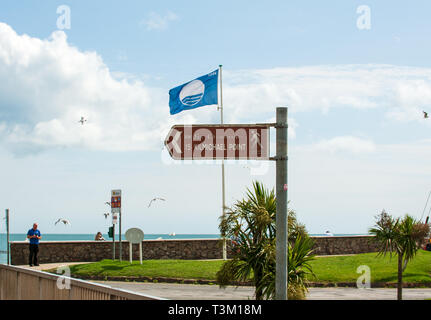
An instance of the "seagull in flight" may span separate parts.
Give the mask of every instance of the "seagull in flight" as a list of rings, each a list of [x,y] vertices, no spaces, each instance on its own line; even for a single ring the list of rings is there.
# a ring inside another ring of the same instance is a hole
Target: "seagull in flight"
[[[86,119],[82,116],[80,120],[78,122],[82,124],[80,125],[84,125],[85,122],[87,122],[87,119]]]
[[[424,118],[428,118],[429,117],[427,112],[423,111],[424,117]]]
[[[61,218],[59,218],[55,223],[56,226],[57,224],[57,223],[61,222],[65,225],[70,225],[70,223],[67,219]]]
[[[153,202],[157,200],[167,201],[165,199],[158,197],[155,198],[153,198],[150,202],[148,206],[148,208],[151,206],[152,202]]]
[[[111,213],[105,213],[103,214],[105,217],[106,220],[110,214]]]

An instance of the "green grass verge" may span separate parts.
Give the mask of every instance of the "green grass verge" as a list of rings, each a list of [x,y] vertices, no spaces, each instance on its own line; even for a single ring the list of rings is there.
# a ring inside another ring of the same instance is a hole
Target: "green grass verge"
[[[199,260],[144,260],[142,265],[135,261],[131,264],[126,261],[121,261],[103,260],[99,262],[87,264],[74,265],[70,267],[72,275],[78,277],[98,276],[99,277],[117,277],[121,276],[159,278],[199,279],[212,280],[216,279],[216,274],[224,262],[221,260],[205,261]],[[348,282],[355,283],[360,274],[355,272],[360,265],[366,265],[370,267],[371,273],[371,282],[378,282],[395,283],[397,280],[397,259],[394,255],[392,259],[388,256],[385,257],[379,256],[375,253],[368,253],[350,256],[326,257],[318,257],[311,263],[314,272],[318,278],[309,277],[309,281],[331,283]],[[420,250],[415,258],[408,265],[403,275],[403,281],[407,283],[431,283],[431,252]]]
[[[72,275],[79,276],[90,276],[115,277],[122,276],[158,278],[156,277],[169,278],[194,279],[207,279],[212,280],[216,279],[216,273],[224,262],[219,260],[210,261],[188,260],[143,260],[142,266],[139,261],[135,261],[131,264],[127,261],[121,261],[103,260],[95,263],[74,265],[70,267]]]
[[[360,265],[366,265],[370,268],[371,274],[371,282],[397,282],[397,256],[389,257],[389,254],[385,257],[379,256],[375,253],[368,253],[350,256],[328,257],[317,257],[311,264],[318,279],[314,279],[308,276],[309,281],[332,282],[356,282],[360,274],[355,272]],[[431,252],[419,250],[414,259],[408,263],[407,267],[403,274],[403,282],[416,283],[431,283]]]

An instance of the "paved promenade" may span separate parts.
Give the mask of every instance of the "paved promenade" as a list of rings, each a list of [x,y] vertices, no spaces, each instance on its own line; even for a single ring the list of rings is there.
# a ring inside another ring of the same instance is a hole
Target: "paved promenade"
[[[254,288],[250,287],[228,287],[224,289],[220,289],[218,285],[202,285],[180,284],[129,282],[105,281],[93,281],[100,283],[116,288],[124,289],[137,292],[168,299],[183,300],[244,300],[253,299]],[[396,289],[391,288],[389,289],[378,288],[374,289],[338,288],[310,288],[307,298],[309,300],[396,300]],[[431,299],[431,289],[406,289],[403,289],[403,300],[418,300]],[[60,266],[86,263],[84,262],[78,262],[76,263],[62,263],[44,264],[36,267],[22,266],[30,269],[39,270],[53,269]]]
[[[64,266],[68,266],[80,264],[86,264],[91,262],[68,262],[66,263],[52,263],[42,264],[38,266],[35,266],[31,267],[28,265],[17,265],[20,267],[29,268],[27,269],[43,271],[44,270],[56,269],[59,267]]]
[[[253,299],[254,288],[250,287],[228,287],[225,289],[221,289],[216,285],[202,285],[154,283],[150,283],[103,281],[96,281],[115,288],[119,288],[169,299],[182,300],[244,300]],[[307,300],[396,300],[396,289],[380,289],[332,288],[310,288]],[[422,300],[431,298],[431,289],[403,289],[403,300]]]

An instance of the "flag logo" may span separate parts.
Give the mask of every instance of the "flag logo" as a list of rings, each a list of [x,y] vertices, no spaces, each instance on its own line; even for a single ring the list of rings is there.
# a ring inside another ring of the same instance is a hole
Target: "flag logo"
[[[196,108],[208,105],[218,105],[218,70],[217,70],[195,79],[184,84],[171,89],[169,92],[169,100],[170,114],[176,114],[182,111]]]
[[[181,103],[188,106],[192,106],[196,104],[201,100],[204,95],[205,91],[205,86],[203,82],[199,80],[193,80],[182,88],[179,95]]]

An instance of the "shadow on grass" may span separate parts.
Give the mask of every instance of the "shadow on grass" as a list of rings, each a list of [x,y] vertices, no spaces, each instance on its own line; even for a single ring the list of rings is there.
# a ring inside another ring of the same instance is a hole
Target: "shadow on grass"
[[[101,266],[102,269],[106,271],[116,271],[125,269],[125,266],[116,266],[110,265],[112,266]]]
[[[403,282],[422,283],[426,283],[430,282],[431,279],[427,281],[426,279],[417,279],[418,277],[422,277],[425,275],[417,273],[405,272],[402,277]],[[373,281],[381,282],[396,283],[397,283],[397,273],[393,274],[395,275],[384,277],[382,277],[376,280],[374,278]]]

